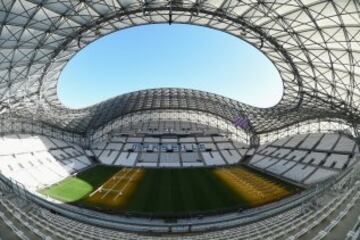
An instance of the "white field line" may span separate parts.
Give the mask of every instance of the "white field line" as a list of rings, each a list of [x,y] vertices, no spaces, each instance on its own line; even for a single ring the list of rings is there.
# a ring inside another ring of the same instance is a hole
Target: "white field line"
[[[135,175],[137,175],[140,170],[138,169],[134,172],[133,173],[123,187],[115,197],[113,200],[116,200],[121,194],[122,196],[122,193],[127,187],[133,179]]]
[[[114,176],[112,178],[108,179],[105,183],[100,186],[94,191],[89,195],[91,197],[98,192],[102,191],[102,190],[107,183],[111,181]],[[119,174],[123,171],[127,169],[125,168],[122,169],[118,172],[115,174],[115,176]]]
[[[116,192],[116,193],[120,191],[110,188],[103,188],[102,191],[105,191]]]
[[[114,189],[128,174],[132,171],[129,169],[125,169],[127,170],[124,174],[119,177],[117,182],[113,185],[112,184],[111,190],[115,190]],[[111,191],[108,190],[105,194],[101,196],[101,199],[105,198]],[[112,177],[112,179],[114,178],[116,179],[118,174],[116,174],[116,175]]]

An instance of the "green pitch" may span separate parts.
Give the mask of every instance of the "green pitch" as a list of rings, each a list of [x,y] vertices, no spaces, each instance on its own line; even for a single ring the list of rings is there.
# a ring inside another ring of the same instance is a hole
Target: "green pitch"
[[[224,182],[220,181],[213,173],[212,169],[201,168],[195,169],[149,169],[140,183],[132,198],[126,206],[127,209],[131,211],[154,212],[188,212],[213,210],[227,208],[237,206],[248,207],[247,202],[232,191]]]
[[[120,169],[118,168],[99,165],[82,172],[81,172],[74,176],[69,177],[62,181],[40,191],[42,194],[67,203],[78,202],[82,199],[86,197],[97,188],[101,185],[109,178]]]
[[[97,210],[101,209],[115,213],[125,212],[148,213],[162,214],[202,212],[222,209],[239,208],[250,208],[260,204],[258,199],[251,197],[255,188],[246,183],[247,179],[242,175],[246,174],[251,178],[255,177],[262,184],[266,184],[261,191],[266,191],[273,187],[283,195],[275,199],[271,193],[265,195],[269,202],[274,201],[294,193],[297,189],[289,185],[242,167],[226,168],[205,168],[171,169],[142,169],[96,166],[74,176],[70,177],[61,182],[42,190],[41,193],[64,202],[78,205]],[[238,173],[242,176],[234,176]]]

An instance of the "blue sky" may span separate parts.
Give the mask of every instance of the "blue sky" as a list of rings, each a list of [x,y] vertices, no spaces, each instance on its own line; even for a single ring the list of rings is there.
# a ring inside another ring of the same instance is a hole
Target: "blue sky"
[[[215,93],[235,99],[248,104],[260,107],[269,107],[277,103],[281,98],[283,89],[281,81],[277,71],[271,62],[259,51],[247,43],[231,35],[207,28],[196,26],[175,24],[171,25],[163,24],[157,24],[130,28],[110,34],[90,44],[74,56],[63,70],[58,85],[59,98],[67,106],[74,108],[85,107],[127,92],[150,88],[173,87],[191,88]]]

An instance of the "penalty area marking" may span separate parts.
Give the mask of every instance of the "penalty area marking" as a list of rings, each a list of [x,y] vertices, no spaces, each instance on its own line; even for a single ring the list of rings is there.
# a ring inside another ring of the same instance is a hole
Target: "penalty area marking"
[[[132,174],[128,180],[123,187],[124,188],[121,188],[119,193],[117,194],[113,200],[114,202],[120,195],[121,197],[122,193],[127,187],[133,179],[135,174],[135,176],[136,176],[140,170],[138,168],[136,171],[132,173]]]
[[[113,180],[113,179],[118,181],[113,185],[111,186],[110,190],[114,190],[117,185],[131,172],[131,169],[127,169],[127,167],[124,171],[126,172],[118,177],[119,174],[121,174],[121,171],[120,171],[112,177],[109,181]],[[105,194],[101,196],[101,199],[105,198],[111,191],[108,190]],[[103,187],[105,185],[104,183]]]
[[[94,191],[88,196],[91,197],[97,193],[98,192],[100,192],[101,193],[104,188],[105,190],[104,186],[111,181],[114,176],[117,175],[123,171],[127,169],[125,168],[122,169],[109,179]]]

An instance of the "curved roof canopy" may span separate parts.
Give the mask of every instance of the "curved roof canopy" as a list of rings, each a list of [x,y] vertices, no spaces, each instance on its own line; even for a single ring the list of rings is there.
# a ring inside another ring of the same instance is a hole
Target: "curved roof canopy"
[[[360,3],[356,0],[279,0],[275,1],[253,0],[78,0],[5,0],[0,2],[0,108],[3,113],[9,111],[15,115],[27,117],[59,126],[67,130],[82,132],[96,128],[122,115],[147,109],[194,109],[210,112],[230,120],[240,115],[248,117],[251,122],[252,130],[257,133],[271,131],[306,119],[326,117],[339,117],[351,123],[360,122],[360,75]],[[273,62],[280,73],[284,86],[284,95],[279,104],[274,107],[266,109],[255,108],[221,96],[205,92],[182,89],[155,89],[129,93],[81,110],[66,109],[57,98],[57,81],[62,69],[72,56],[88,44],[109,33],[133,26],[152,23],[174,23],[172,22],[201,25],[224,31],[247,41],[261,51]]]

